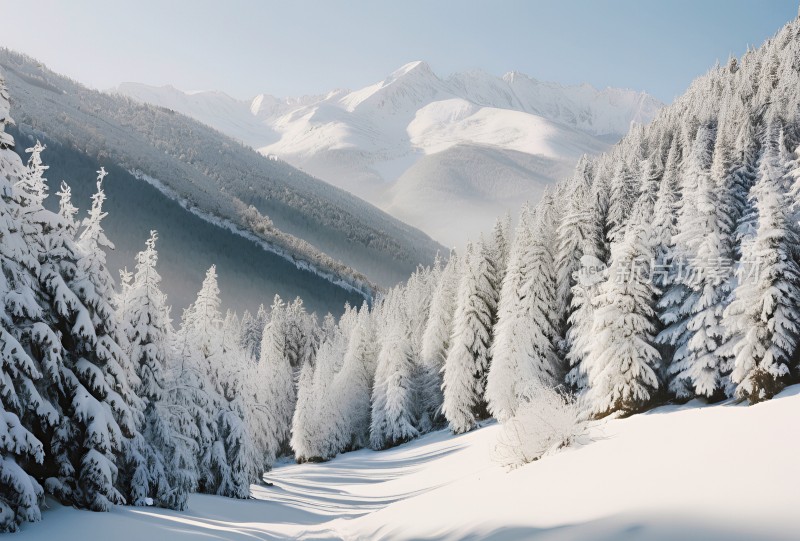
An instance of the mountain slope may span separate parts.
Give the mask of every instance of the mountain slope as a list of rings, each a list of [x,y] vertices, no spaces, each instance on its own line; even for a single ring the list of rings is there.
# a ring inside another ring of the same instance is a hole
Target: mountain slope
[[[142,249],[151,229],[158,230],[159,270],[163,280],[162,286],[173,308],[172,317],[177,323],[184,308],[194,301],[207,269],[214,263],[217,267],[224,306],[239,311],[247,309],[254,313],[261,302],[269,306],[275,293],[288,300],[301,296],[310,312],[341,314],[344,302],[360,304],[362,295],[342,287],[307,270],[299,269],[291,262],[280,256],[260,248],[252,241],[205,220],[152,186],[137,179],[124,169],[106,164],[109,174],[103,183],[106,195],[105,210],[109,213],[104,223],[105,231],[116,247],[107,256],[108,265],[115,276],[117,269],[127,268],[133,272],[135,263],[134,255]],[[58,199],[55,195],[63,178],[70,184],[74,204],[80,209],[79,219],[85,217],[95,190],[95,176],[101,164],[80,152],[37,134],[36,138],[48,146],[43,156],[49,168],[47,172],[51,196],[47,200],[48,207],[57,211]],[[26,160],[25,149],[33,144],[35,136],[10,129],[17,142],[16,151]]]
[[[22,540],[57,539],[85,539],[88,532],[114,532],[115,539],[192,539],[203,535],[227,540],[268,539],[435,539],[666,541],[678,539],[787,541],[796,537],[800,519],[794,509],[796,480],[800,474],[800,439],[796,430],[788,430],[800,411],[800,387],[794,386],[773,400],[750,407],[728,404],[705,407],[698,403],[660,408],[648,414],[598,423],[590,429],[584,445],[563,451],[509,472],[493,461],[491,453],[502,426],[494,424],[457,437],[440,431],[387,451],[353,451],[324,464],[282,464],[264,476],[275,486],[252,486],[254,500],[243,501],[193,494],[186,513],[138,508],[115,508],[109,513],[88,513],[52,504],[42,523],[27,525],[14,537]],[[741,471],[747,465],[758,464],[758,473]]]
[[[166,109],[139,104],[123,97],[93,91],[49,71],[34,60],[3,49],[0,53],[0,64],[12,95],[15,119],[23,133],[44,134],[103,163],[112,163],[158,181],[192,210],[246,232],[255,232],[270,246],[294,262],[370,295],[375,283],[391,286],[421,263],[430,263],[440,246],[422,233],[348,194],[297,170],[283,162],[267,159],[207,126]]]
[[[581,155],[602,152],[627,132],[631,123],[648,123],[662,104],[646,94],[622,89],[597,90],[588,85],[570,87],[540,82],[514,71],[500,78],[480,72],[458,73],[442,80],[423,62],[412,62],[398,69],[382,81],[355,91],[334,91],[325,96],[286,100],[258,96],[251,105],[242,100],[234,111],[216,92],[181,94],[170,87],[158,88],[123,83],[116,91],[135,99],[169,107],[209,124],[269,155],[275,155],[314,175],[358,195],[448,244],[460,244],[474,231],[486,228],[491,222],[468,211],[474,206],[469,193],[442,190],[442,184],[458,185],[460,176],[473,175],[475,166],[486,175],[481,181],[488,184],[506,181],[507,150],[550,161],[546,167],[528,170],[526,183],[515,177],[500,196],[487,189],[483,201],[487,207],[504,211],[518,207],[508,202],[538,198],[542,186],[568,174]],[[475,224],[468,232],[438,225],[441,221]],[[459,154],[470,158],[460,167],[446,151],[460,145]],[[428,213],[447,208],[445,215],[432,220]],[[431,188],[417,199],[414,190],[431,184]],[[261,131],[251,129],[254,116],[262,126]],[[445,179],[424,172],[433,171],[448,175]],[[427,164],[411,172],[423,159]]]

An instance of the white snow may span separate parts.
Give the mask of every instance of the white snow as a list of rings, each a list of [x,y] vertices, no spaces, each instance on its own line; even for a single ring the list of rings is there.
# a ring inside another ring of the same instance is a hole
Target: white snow
[[[594,423],[585,443],[508,472],[493,460],[492,449],[501,426],[493,424],[455,438],[442,430],[388,451],[357,451],[323,464],[282,464],[265,476],[273,487],[253,486],[254,499],[245,501],[192,494],[189,510],[182,513],[155,509],[118,507],[109,513],[80,512],[51,502],[43,522],[25,525],[15,539],[84,540],[89,534],[118,541],[146,539],[186,539],[194,537],[237,540],[300,538],[327,539],[479,539],[594,540],[790,540],[800,529],[800,515],[796,511],[797,482],[800,477],[800,432],[792,429],[800,413],[800,386],[791,387],[774,399],[749,407],[736,404],[668,406],[626,419]]]
[[[439,78],[424,61],[407,63],[380,82],[354,91],[334,90],[327,95],[285,99],[261,94],[248,103],[214,92],[184,94],[171,87],[158,88],[130,83],[121,84],[115,91],[138,100],[168,107],[208,124],[268,155],[275,155],[306,172],[345,189],[417,227],[444,244],[463,246],[478,231],[489,228],[495,216],[518,209],[520,200],[538,201],[542,187],[570,174],[580,155],[601,153],[627,132],[632,122],[649,123],[662,104],[646,94],[619,88],[598,90],[588,85],[570,86],[541,82],[515,71],[500,78],[477,70]],[[477,170],[484,185],[503,184],[500,190],[483,189],[479,197],[460,181]],[[509,163],[508,152],[520,153],[535,164],[526,166]],[[453,163],[451,151],[455,146],[470,154],[469,160]],[[453,228],[451,223],[472,223],[471,228]],[[492,211],[475,214],[476,205]],[[430,219],[432,212],[441,218]]]

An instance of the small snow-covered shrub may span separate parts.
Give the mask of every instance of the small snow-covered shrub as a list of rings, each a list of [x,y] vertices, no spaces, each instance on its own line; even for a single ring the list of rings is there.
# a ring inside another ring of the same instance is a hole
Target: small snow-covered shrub
[[[505,422],[494,449],[495,460],[508,467],[514,468],[539,459],[546,453],[569,446],[585,433],[587,419],[577,399],[571,394],[561,389],[556,389],[540,384],[530,385],[520,400],[520,405],[515,415]]]

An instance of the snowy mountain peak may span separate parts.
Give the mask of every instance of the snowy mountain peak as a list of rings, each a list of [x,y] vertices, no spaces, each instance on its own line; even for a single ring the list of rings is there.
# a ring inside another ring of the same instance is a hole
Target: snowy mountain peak
[[[348,112],[352,112],[360,108],[380,110],[383,115],[391,115],[401,112],[406,113],[434,98],[444,90],[441,80],[437,77],[426,63],[420,61],[416,61],[404,65],[390,74],[386,79],[364,88],[350,93],[342,98],[340,102]]]
[[[399,78],[412,73],[420,74],[423,76],[427,76],[436,77],[428,64],[423,61],[413,61],[404,65],[391,73],[387,80],[399,79]]]
[[[282,99],[263,93],[234,111],[215,96],[184,95],[182,104],[177,103],[180,93],[156,89],[121,87],[119,91],[141,100],[169,107],[208,124],[256,148],[264,155],[274,156],[365,199],[453,246],[490,225],[494,218],[525,199],[536,200],[544,186],[570,173],[580,155],[599,153],[627,133],[632,122],[647,124],[662,104],[643,92],[611,88],[600,91],[588,84],[571,86],[539,81],[515,70],[500,77],[477,69],[440,77],[423,61],[413,61],[400,67],[381,80],[358,90],[335,90],[325,95]],[[461,200],[463,212],[456,209],[450,219],[437,210],[445,200],[453,210]],[[473,227],[452,228],[452,224],[471,223]],[[431,223],[431,216],[441,217],[441,223]]]

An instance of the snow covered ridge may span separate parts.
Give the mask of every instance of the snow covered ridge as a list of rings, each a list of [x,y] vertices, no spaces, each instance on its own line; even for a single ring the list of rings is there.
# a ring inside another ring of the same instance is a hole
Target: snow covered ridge
[[[421,232],[395,219],[351,195],[305,174],[283,162],[268,159],[213,129],[167,109],[139,104],[125,98],[93,91],[49,71],[33,59],[2,49],[0,61],[14,100],[15,115],[21,130],[46,133],[49,138],[100,160],[108,160],[128,170],[140,170],[161,181],[204,212],[230,220],[243,229],[250,228],[242,211],[254,207],[282,233],[283,247],[327,274],[332,274],[358,288],[367,283],[389,286],[408,275],[419,264],[430,264],[441,247]]]
[[[180,202],[183,207],[204,220],[226,229],[258,244],[261,248],[280,256],[294,264],[297,268],[308,271],[338,286],[363,296],[368,302],[372,302],[374,296],[379,288],[369,282],[365,276],[357,274],[348,279],[340,278],[349,272],[341,263],[328,260],[324,268],[338,269],[339,274],[324,271],[312,261],[319,256],[309,244],[285,234],[274,228],[271,223],[253,209],[248,209],[243,212],[250,212],[262,223],[260,228],[253,220],[248,225],[252,228],[245,229],[230,220],[211,215],[202,211],[158,180],[138,171],[131,171],[133,176],[148,183],[172,199]]]
[[[238,101],[218,92],[183,93],[171,87],[156,88],[127,82],[113,90],[140,101],[168,107],[204,122],[268,155],[276,155],[294,165],[355,194],[450,245],[463,245],[468,237],[491,225],[491,217],[518,206],[520,200],[538,201],[544,185],[555,183],[569,172],[582,154],[599,154],[629,131],[631,125],[648,123],[662,105],[647,94],[623,89],[597,90],[588,85],[570,87],[540,82],[517,72],[499,78],[480,72],[458,73],[446,78],[437,77],[425,62],[412,62],[398,69],[382,81],[355,91],[336,90],[325,95],[285,100],[261,94],[251,102]]]

